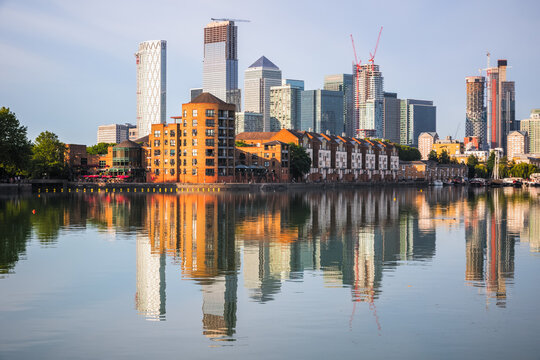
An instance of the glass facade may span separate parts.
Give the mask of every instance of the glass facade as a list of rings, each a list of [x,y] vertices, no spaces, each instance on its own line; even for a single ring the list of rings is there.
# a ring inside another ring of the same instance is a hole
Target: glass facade
[[[353,115],[354,107],[354,101],[353,74],[339,74],[335,75],[331,75],[325,76],[324,83],[324,90],[339,91],[343,93],[343,130],[347,136],[354,137],[355,133],[354,114]],[[340,135],[342,133],[336,133],[336,135]]]
[[[138,51],[135,55],[136,59],[137,73],[137,122],[138,136],[142,137],[150,134],[151,124],[166,123],[166,40],[155,40],[140,43]]]
[[[418,137],[423,132],[436,132],[436,107],[434,106],[432,101],[422,100],[404,99],[406,100],[401,100],[400,117],[400,143],[403,145],[408,145],[418,147]]]
[[[325,133],[328,131],[332,134],[340,134],[343,130],[343,93],[339,91],[321,90],[308,90],[301,93],[301,130]]]

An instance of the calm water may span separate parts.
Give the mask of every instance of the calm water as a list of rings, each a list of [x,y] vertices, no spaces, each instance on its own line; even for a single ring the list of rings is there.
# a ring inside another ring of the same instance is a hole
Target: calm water
[[[534,359],[540,358],[540,196],[536,190],[443,188],[423,190],[400,188],[311,193],[151,195],[141,194],[52,194],[22,198],[0,198],[0,359],[202,358],[249,359],[403,358]]]

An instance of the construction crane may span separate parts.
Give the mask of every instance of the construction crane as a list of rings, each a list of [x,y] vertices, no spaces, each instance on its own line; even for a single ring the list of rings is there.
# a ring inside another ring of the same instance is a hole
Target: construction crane
[[[361,67],[361,60],[358,60],[356,51],[355,46],[354,39],[352,34],[350,34],[354,55],[354,60],[355,58],[354,64],[356,80],[355,99],[355,123],[356,123],[358,114],[359,112],[359,82]],[[357,133],[360,129],[356,129]]]
[[[373,70],[374,65],[374,61],[378,47],[381,35],[383,29],[382,25],[381,27],[378,36],[375,48],[373,53],[370,52],[370,55],[369,62],[371,65],[371,69]]]
[[[221,18],[211,18],[212,21],[225,21],[242,22],[250,22],[250,20],[237,19]]]

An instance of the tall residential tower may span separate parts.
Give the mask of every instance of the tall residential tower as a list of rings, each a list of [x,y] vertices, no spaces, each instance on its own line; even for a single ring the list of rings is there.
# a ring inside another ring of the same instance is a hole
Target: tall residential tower
[[[484,103],[484,96],[485,78],[482,76],[471,76],[466,78],[466,119],[465,136],[468,137],[473,136],[477,137],[480,147],[484,147],[487,143],[487,132],[486,109]]]
[[[231,103],[236,105],[236,112],[240,111],[241,98],[240,89],[238,89],[238,70],[237,47],[237,27],[233,21],[213,21],[204,28],[204,49],[203,72],[203,92],[209,92],[223,101],[227,103]]]
[[[358,92],[355,102],[356,109],[355,114],[355,122],[357,134],[361,137],[383,137],[383,103],[384,99],[383,82],[383,78],[378,65],[370,64],[363,64],[358,74],[354,68],[354,85],[359,88],[354,90]]]
[[[509,132],[514,129],[515,115],[515,83],[512,81],[506,81],[507,60],[498,60],[497,67],[487,68],[487,120],[489,128],[488,136],[491,148],[506,148],[506,139]]]
[[[138,51],[135,55],[136,59],[137,75],[137,126],[140,138],[147,135],[151,132],[151,124],[166,123],[166,40],[154,40],[140,43]]]

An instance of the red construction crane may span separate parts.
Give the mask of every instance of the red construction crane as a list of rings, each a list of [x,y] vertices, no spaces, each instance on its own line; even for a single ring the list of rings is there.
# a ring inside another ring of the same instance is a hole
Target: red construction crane
[[[382,31],[383,27],[381,26],[378,36],[375,48],[373,54],[370,51],[370,56],[369,61],[371,64],[371,68],[373,71],[374,61],[378,47]]]
[[[356,110],[354,115],[355,117],[354,121],[355,121],[355,125],[359,125],[357,123],[356,124],[357,120],[359,105],[359,82],[361,67],[361,60],[359,61],[357,57],[354,40],[352,34],[350,34],[355,60],[354,64],[355,70],[356,83],[355,96],[355,108]]]

